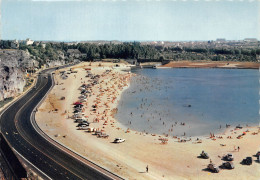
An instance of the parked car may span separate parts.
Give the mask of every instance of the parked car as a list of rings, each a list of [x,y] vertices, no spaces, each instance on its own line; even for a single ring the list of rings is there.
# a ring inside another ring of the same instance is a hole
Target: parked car
[[[84,119],[82,119],[78,118],[77,120],[76,118],[74,122],[79,123],[84,123],[89,124],[88,121],[87,121]]]
[[[242,164],[247,165],[252,165],[252,161],[253,163],[252,158],[253,157],[246,157],[246,158],[242,160]]]
[[[208,159],[209,157],[209,156],[206,152],[202,151],[202,153],[200,155],[201,158]]]
[[[229,153],[230,154],[224,155],[222,159],[228,161],[233,161],[234,159],[233,155]]]
[[[88,130],[88,127],[86,126],[82,126],[78,127],[78,130]]]
[[[223,162],[222,167],[226,169],[234,169],[234,165],[233,162]]]
[[[257,155],[257,160],[260,164],[260,155],[258,157]]]
[[[260,156],[260,152],[259,150],[256,154],[256,157]]]
[[[87,132],[92,132],[96,129],[89,127],[85,130],[87,130]]]
[[[114,141],[114,143],[120,143],[125,142],[125,139],[117,138],[115,138]]]
[[[87,123],[80,123],[75,127],[86,127],[90,125]]]
[[[207,168],[211,171],[215,173],[219,173],[219,169],[215,164],[211,163],[209,164],[208,164]]]

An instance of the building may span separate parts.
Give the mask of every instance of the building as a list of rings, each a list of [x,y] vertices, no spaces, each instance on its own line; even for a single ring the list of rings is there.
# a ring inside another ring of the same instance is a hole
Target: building
[[[25,42],[26,45],[31,45],[35,42],[34,41],[28,38],[27,38]]]
[[[19,44],[18,40],[13,40],[15,41],[11,41],[11,48],[14,49],[18,49],[19,48]]]
[[[224,38],[219,38],[215,40],[218,42],[226,42],[226,39]]]
[[[255,38],[245,38],[244,41],[247,42],[256,42],[259,41]]]

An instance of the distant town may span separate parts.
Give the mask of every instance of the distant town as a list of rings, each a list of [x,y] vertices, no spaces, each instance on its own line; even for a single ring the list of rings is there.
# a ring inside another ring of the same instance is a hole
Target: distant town
[[[227,40],[224,38],[219,38],[215,40],[201,41],[140,41],[141,46],[142,45],[150,45],[168,47],[173,46],[198,47],[202,46],[217,47],[229,47],[229,46],[241,48],[244,47],[250,48],[260,47],[260,41],[256,38],[246,38],[243,40]],[[46,43],[51,43],[56,44],[61,42],[57,41],[36,41],[32,40],[29,38],[25,39],[27,40],[2,40],[1,44],[1,48],[3,48],[3,42],[6,41],[10,44],[11,48],[19,48],[19,44],[28,45],[37,45],[41,44],[45,47]],[[122,44],[128,42],[113,40],[115,41],[108,41],[99,40],[95,41],[81,41],[63,42],[69,45],[76,45],[80,43],[85,43],[101,45],[108,44]]]

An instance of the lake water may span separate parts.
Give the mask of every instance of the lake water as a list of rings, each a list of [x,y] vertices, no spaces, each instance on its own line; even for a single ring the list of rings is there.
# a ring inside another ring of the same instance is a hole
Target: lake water
[[[259,109],[259,74],[258,70],[239,69],[206,69],[184,68],[173,68],[171,69],[139,69],[132,72],[138,75],[133,77],[129,88],[123,92],[121,99],[118,106],[118,111],[116,117],[120,123],[128,128],[140,131],[159,134],[180,135],[186,134],[186,136],[194,136],[207,135],[211,132],[217,133],[225,129],[226,124],[233,126],[240,124],[244,126],[247,125],[258,125],[259,119],[258,111]],[[180,124],[185,122],[185,126]]]

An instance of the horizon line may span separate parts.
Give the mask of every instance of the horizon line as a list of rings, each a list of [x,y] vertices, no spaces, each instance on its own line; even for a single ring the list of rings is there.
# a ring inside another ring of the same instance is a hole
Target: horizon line
[[[216,38],[215,40],[211,39],[207,40],[36,40],[29,38],[26,39],[0,39],[2,41],[12,41],[16,40],[21,41],[27,41],[25,40],[29,39],[36,42],[46,41],[53,42],[86,42],[103,41],[109,42],[113,41],[124,42],[199,42],[216,41],[220,40],[227,41],[243,41],[249,39],[260,41],[259,40],[258,38],[245,38],[237,40],[228,39],[222,38]]]

